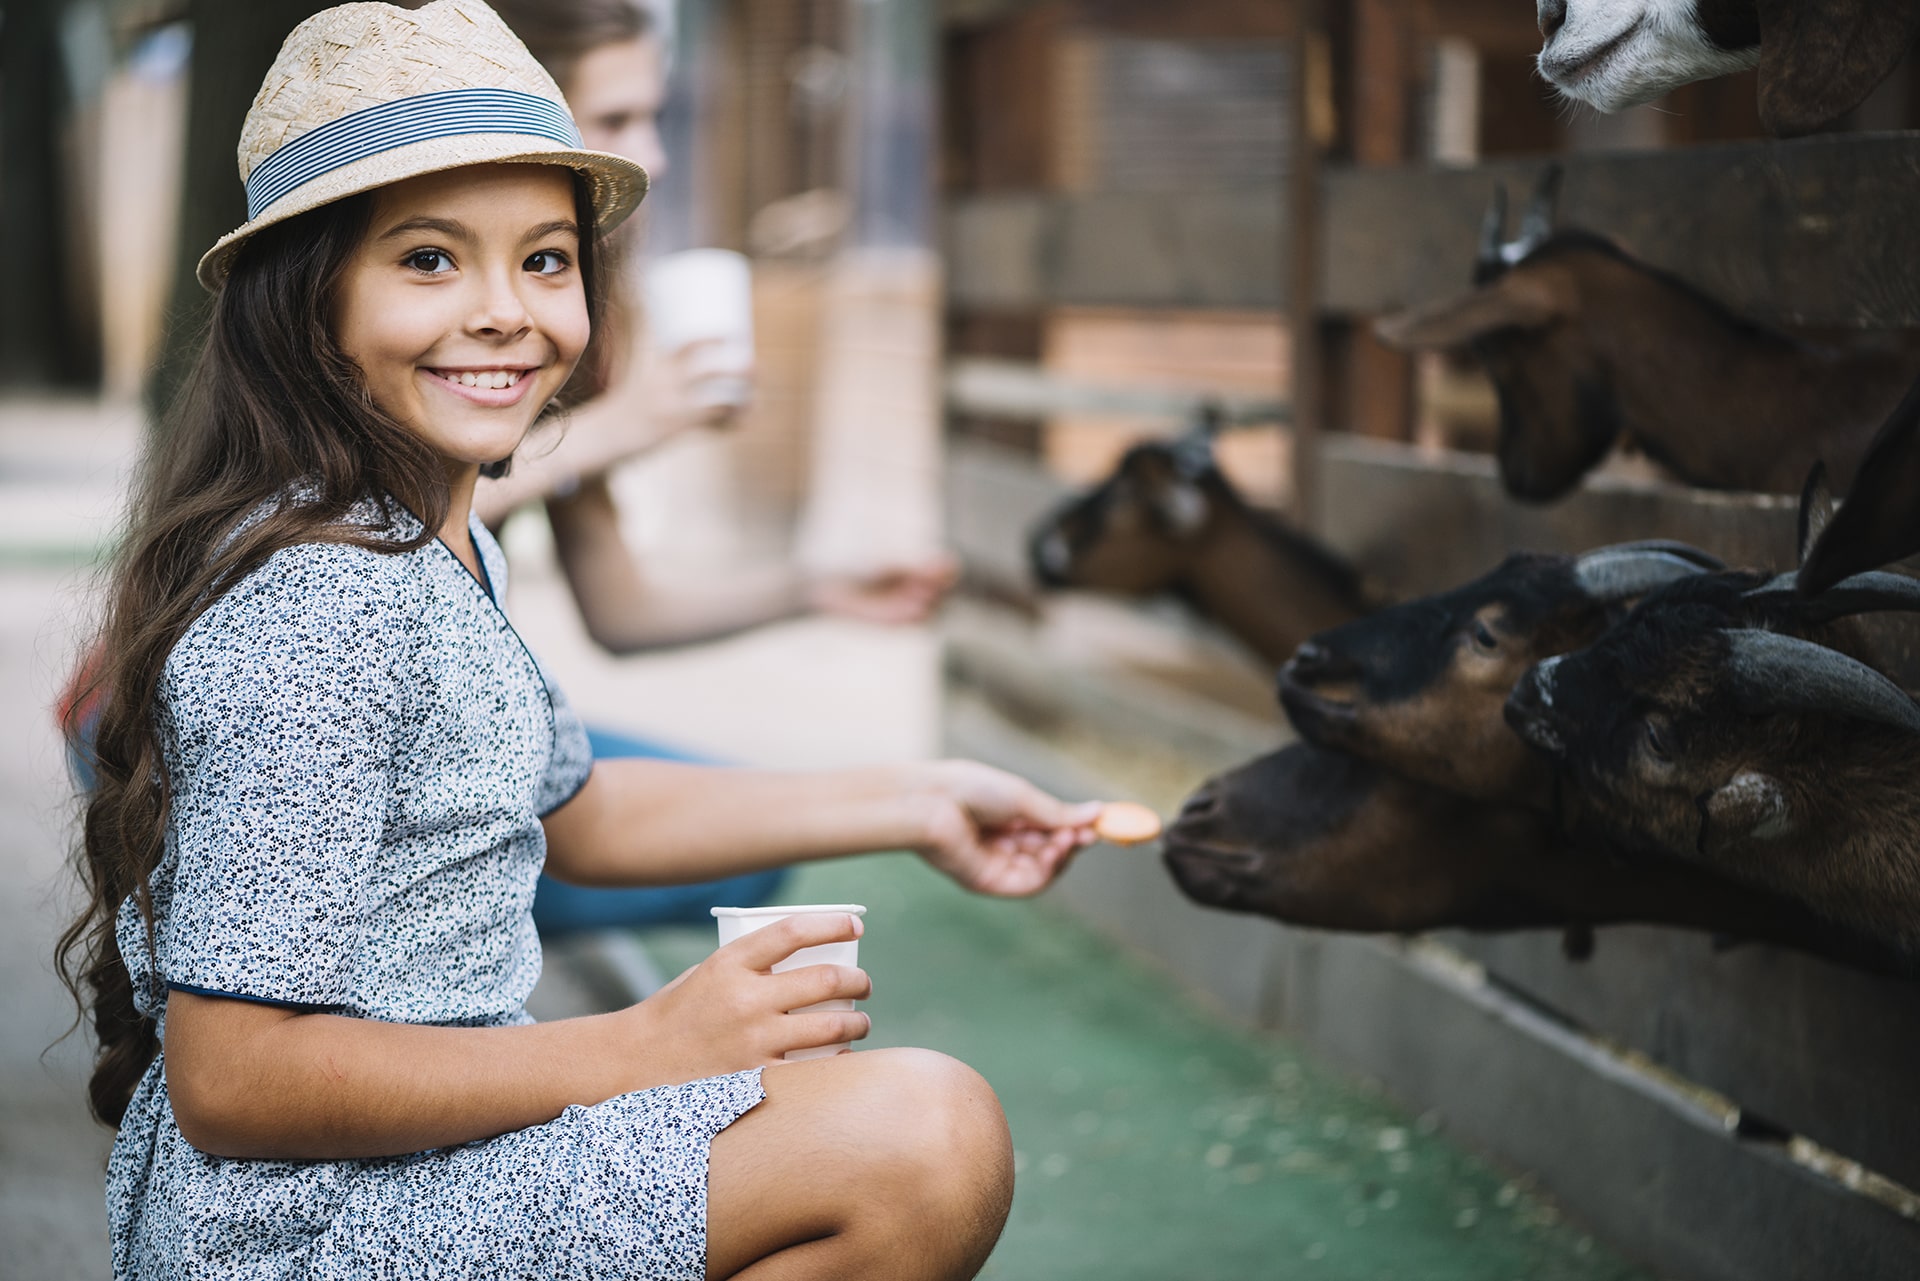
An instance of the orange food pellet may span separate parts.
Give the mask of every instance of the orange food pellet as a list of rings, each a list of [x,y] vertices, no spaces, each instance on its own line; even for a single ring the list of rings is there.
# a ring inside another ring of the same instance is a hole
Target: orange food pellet
[[[1131,845],[1152,840],[1160,835],[1163,826],[1159,816],[1147,806],[1132,802],[1112,802],[1105,804],[1094,824],[1095,833],[1102,839],[1116,844]]]

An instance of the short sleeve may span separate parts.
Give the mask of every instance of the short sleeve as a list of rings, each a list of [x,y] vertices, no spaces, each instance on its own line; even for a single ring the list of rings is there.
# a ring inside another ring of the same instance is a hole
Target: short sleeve
[[[172,869],[165,919],[156,931],[158,977],[167,986],[322,1008],[348,1003],[352,966],[394,786],[395,763],[405,720],[404,664],[409,642],[403,583],[390,558],[354,547],[302,545],[283,550],[209,608],[178,643],[166,666],[158,709],[171,786],[168,832]]]
[[[541,671],[553,712],[554,730],[553,753],[541,782],[536,802],[536,812],[543,818],[567,803],[586,785],[592,771],[593,753],[585,727],[560,689],[541,667]]]

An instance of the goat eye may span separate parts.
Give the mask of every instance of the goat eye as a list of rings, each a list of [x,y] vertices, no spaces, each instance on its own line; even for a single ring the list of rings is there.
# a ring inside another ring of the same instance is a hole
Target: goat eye
[[[1655,722],[1649,721],[1645,724],[1644,741],[1648,752],[1655,758],[1664,762],[1671,760],[1670,744],[1663,728]]]
[[[1483,652],[1492,652],[1498,649],[1499,645],[1498,637],[1484,621],[1475,618],[1472,626],[1470,636],[1475,647]]]

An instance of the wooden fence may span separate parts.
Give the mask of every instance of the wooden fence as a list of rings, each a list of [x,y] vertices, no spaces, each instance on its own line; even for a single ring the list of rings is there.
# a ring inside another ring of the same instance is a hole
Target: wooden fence
[[[1530,934],[1399,942],[1314,935],[1185,906],[1157,867],[1108,861],[1065,887],[1078,910],[1146,944],[1237,1013],[1297,1034],[1334,1062],[1374,1078],[1415,1107],[1437,1109],[1453,1133],[1540,1176],[1578,1216],[1662,1274],[1694,1281],[1920,1277],[1920,1108],[1906,1098],[1920,1074],[1920,988],[1757,945],[1717,950],[1702,936],[1648,928],[1604,929],[1592,960],[1568,961],[1552,937]],[[1889,134],[1566,157],[1561,221],[1619,236],[1641,254],[1756,318],[1842,328],[1920,328],[1920,243],[1908,229],[1920,199],[1920,134]],[[1521,507],[1502,493],[1490,460],[1315,433],[1307,420],[1297,466],[1314,492],[1312,527],[1399,595],[1421,594],[1478,575],[1513,548],[1571,551],[1630,538],[1682,537],[1738,564],[1779,567],[1791,563],[1792,500],[1641,483],[1592,483],[1554,507]],[[1090,303],[1288,307],[1289,238],[1283,193],[1191,197],[1000,196],[955,201],[948,224],[950,299],[956,308]],[[1496,181],[1525,189],[1545,159],[1462,168],[1331,168],[1318,177],[1311,316],[1339,324],[1458,290],[1468,280],[1479,220]],[[954,535],[971,567],[987,577],[1020,575],[1018,532],[1058,491],[1021,457],[972,443],[952,451],[948,500]],[[1069,785],[1098,786],[1071,757],[970,705],[956,719],[957,746],[994,753]],[[993,648],[960,638],[952,665],[960,687],[990,693],[999,679]],[[1239,723],[1207,745],[1190,746],[1196,776],[1259,747]]]

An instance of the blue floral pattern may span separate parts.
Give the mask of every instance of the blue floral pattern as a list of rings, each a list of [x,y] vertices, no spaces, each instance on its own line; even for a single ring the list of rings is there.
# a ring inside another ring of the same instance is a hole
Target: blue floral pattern
[[[546,849],[540,819],[583,787],[593,764],[582,725],[514,631],[499,604],[507,570],[496,543],[473,522],[487,583],[478,582],[439,541],[401,555],[324,542],[285,548],[215,601],[178,642],[162,674],[157,713],[171,793],[165,854],[152,879],[152,933],[130,899],[121,909],[117,935],[142,1010],[164,1024],[168,990],[185,989],[391,1021],[472,1026],[519,1024],[542,961],[529,910]],[[198,1152],[180,1136],[166,1095],[164,1054],[144,1077],[117,1136],[106,1183],[116,1277],[703,1277],[706,1167],[711,1137],[764,1097],[755,1071],[629,1095],[491,1140],[399,1158],[319,1162],[230,1160]]]

